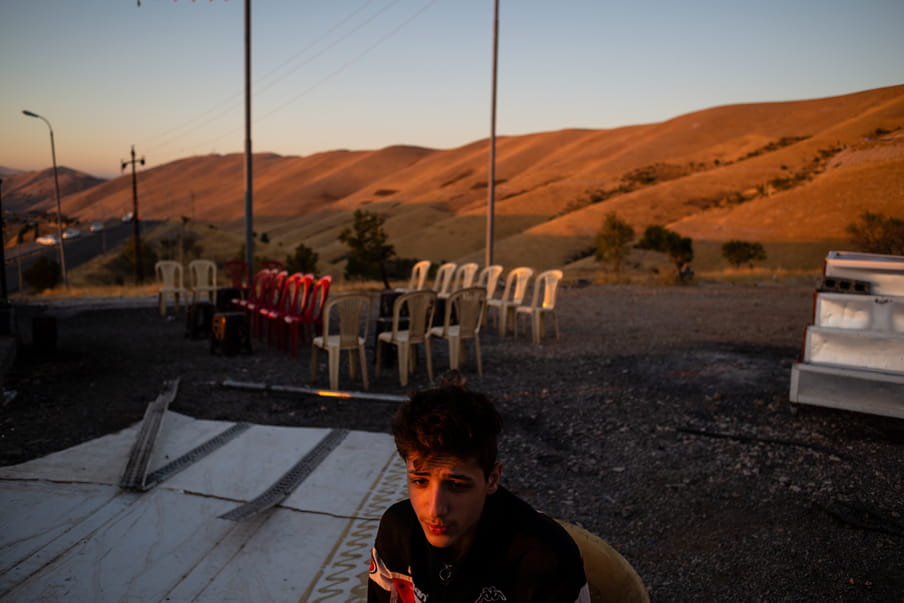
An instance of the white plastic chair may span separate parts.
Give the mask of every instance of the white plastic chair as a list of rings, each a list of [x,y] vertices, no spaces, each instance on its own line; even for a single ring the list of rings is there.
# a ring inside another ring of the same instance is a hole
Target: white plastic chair
[[[455,269],[451,284],[448,292],[439,294],[440,297],[448,297],[453,292],[473,286],[474,279],[476,275],[478,267],[476,263],[471,262],[460,265]]]
[[[406,293],[396,299],[393,306],[392,331],[378,333],[375,360],[375,373],[378,377],[382,361],[382,343],[397,345],[399,375],[401,385],[406,386],[408,382],[408,375],[413,369],[415,357],[411,350],[411,345],[426,344],[428,331],[432,323],[436,300],[435,292],[427,290]],[[429,381],[433,380],[431,355],[429,346],[425,345],[425,353]],[[399,321],[402,311],[407,306],[409,323],[407,329],[400,328]]]
[[[431,345],[432,337],[448,339],[449,349],[450,369],[458,369],[461,363],[463,344],[466,340],[474,340],[475,356],[478,369],[478,375],[482,377],[482,363],[479,338],[479,332],[485,312],[486,292],[483,287],[470,287],[455,291],[447,299],[445,305],[443,324],[429,329],[427,347]],[[452,316],[456,316],[457,324],[452,324]]]
[[[433,291],[440,297],[446,297],[451,291],[452,280],[457,266],[455,263],[448,262],[441,265],[437,271],[434,282]]]
[[[424,289],[426,279],[431,263],[429,260],[424,260],[416,263],[412,268],[411,274],[408,287],[404,290],[409,291],[421,290]]]
[[[523,303],[523,299],[530,279],[533,274],[533,269],[526,267],[518,267],[511,270],[506,278],[504,290],[501,299],[487,299],[488,309],[495,309],[497,322],[499,330],[499,335],[506,335],[508,322],[513,322],[515,309]]]
[[[186,293],[183,284],[183,267],[179,262],[168,260],[164,260],[156,262],[155,267],[156,279],[158,283],[158,305],[161,316],[165,316],[167,311],[167,300],[169,295],[173,295],[176,313],[180,308],[180,296]]]
[[[217,286],[217,270],[216,265],[213,261],[201,259],[190,261],[188,268],[192,304],[196,302],[201,294],[206,294],[210,303],[214,302]]]
[[[365,346],[371,302],[369,296],[362,294],[350,294],[332,297],[323,308],[323,318],[322,335],[312,338],[310,373],[312,385],[316,380],[317,372],[317,349],[327,350],[330,386],[331,390],[338,390],[340,357],[342,349],[349,351],[349,377],[355,379],[355,355],[358,356],[364,389],[369,389],[366,361]],[[335,312],[338,317],[338,333],[331,333],[330,319]]]
[[[539,274],[534,283],[532,298],[529,305],[522,305],[517,308],[515,314],[514,332],[517,336],[518,328],[518,322],[521,316],[529,317],[531,325],[533,343],[539,344],[545,331],[545,318],[550,315],[554,320],[556,339],[560,337],[557,315],[555,310],[557,287],[563,275],[561,270],[549,270]]]
[[[486,296],[487,300],[493,299],[498,283],[500,277],[503,271],[503,267],[500,265],[490,265],[481,270],[477,278],[476,286],[480,286],[486,288]]]

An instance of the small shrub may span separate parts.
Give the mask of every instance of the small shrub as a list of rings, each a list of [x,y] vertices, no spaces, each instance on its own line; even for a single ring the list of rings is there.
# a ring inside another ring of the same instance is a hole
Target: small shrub
[[[54,288],[61,280],[61,271],[59,263],[44,256],[40,256],[31,266],[22,273],[22,277],[25,283],[31,288],[38,292]]]
[[[294,273],[299,272],[305,274],[310,273],[317,274],[317,265],[319,258],[319,254],[302,243],[296,247],[293,255],[287,257],[285,262],[286,270],[290,273]]]
[[[733,267],[738,268],[744,264],[748,264],[752,267],[754,262],[759,261],[763,261],[767,258],[765,250],[761,243],[736,240],[731,240],[723,244],[721,248],[721,254]]]
[[[693,272],[689,266],[694,256],[692,239],[688,237],[683,237],[678,233],[670,230],[660,225],[651,225],[646,229],[643,237],[635,247],[660,252],[667,254],[676,268],[676,278],[678,282],[687,282],[693,278]]]
[[[346,228],[339,234],[339,240],[347,245],[350,251],[345,272],[346,278],[351,278],[356,276],[370,279],[378,277],[382,280],[386,289],[390,288],[388,277],[387,263],[395,254],[394,246],[387,243],[388,237],[383,228],[384,218],[375,213],[359,209],[354,212],[354,222],[352,228]]]
[[[848,225],[846,229],[851,238],[852,245],[859,251],[874,253],[896,255],[904,255],[904,220],[893,217],[886,217],[882,214],[867,211],[860,215],[860,221]]]
[[[135,273],[135,252],[134,237],[130,237],[124,245],[120,254],[113,262],[111,266],[114,272],[127,274],[130,276]],[[155,265],[158,260],[157,252],[149,245],[145,239],[140,239],[141,269],[141,274],[144,280],[153,280],[155,272]]]
[[[596,236],[597,247],[596,252],[596,260],[608,262],[615,274],[619,274],[622,262],[630,253],[629,245],[634,240],[635,232],[632,226],[619,218],[613,211],[605,216],[602,227]]]

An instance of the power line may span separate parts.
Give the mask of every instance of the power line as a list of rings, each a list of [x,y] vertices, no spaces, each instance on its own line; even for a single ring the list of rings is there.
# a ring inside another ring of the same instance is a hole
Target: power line
[[[385,35],[366,48],[360,53],[298,94],[254,120],[255,125],[270,117],[306,96],[344,71],[350,66],[364,58],[374,50],[388,40],[438,1],[439,0],[430,0],[429,2]],[[198,144],[198,147],[207,146],[235,133],[238,128],[233,128],[221,134]]]
[[[146,140],[143,145],[153,150],[169,146],[173,140],[156,141],[167,138],[177,138],[201,128],[221,118],[231,111],[235,110],[242,105],[242,92],[236,92],[219,103],[182,123]],[[257,85],[264,85],[258,92],[264,91],[296,71],[302,66],[321,56],[325,50],[306,59],[287,74],[269,83],[265,82],[273,75],[309,51],[343,25],[356,16],[374,1],[366,0],[364,3],[349,13],[334,24],[323,34],[315,39],[304,48],[287,59],[259,79]],[[341,37],[327,48],[331,48],[348,38],[362,27],[387,10],[399,0],[393,0],[362,23]],[[182,130],[180,136],[171,136]]]

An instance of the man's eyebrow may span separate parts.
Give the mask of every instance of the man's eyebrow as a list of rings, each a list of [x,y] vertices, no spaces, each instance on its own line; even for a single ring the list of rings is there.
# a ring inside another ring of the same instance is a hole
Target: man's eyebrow
[[[443,476],[444,479],[450,479],[459,481],[472,482],[476,481],[470,476],[463,474],[455,474],[454,473]]]
[[[442,476],[442,479],[451,479],[461,481],[472,482],[476,481],[470,476],[465,474],[460,474],[453,473],[446,475]],[[408,474],[414,476],[419,476],[430,475],[430,471],[426,469],[413,469],[408,471]]]

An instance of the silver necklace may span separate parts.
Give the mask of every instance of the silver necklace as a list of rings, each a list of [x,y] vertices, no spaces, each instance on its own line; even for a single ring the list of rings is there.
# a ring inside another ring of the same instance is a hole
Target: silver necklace
[[[454,573],[454,565],[445,563],[443,563],[443,568],[440,569],[439,574],[440,579],[444,585],[448,585],[452,578]]]

